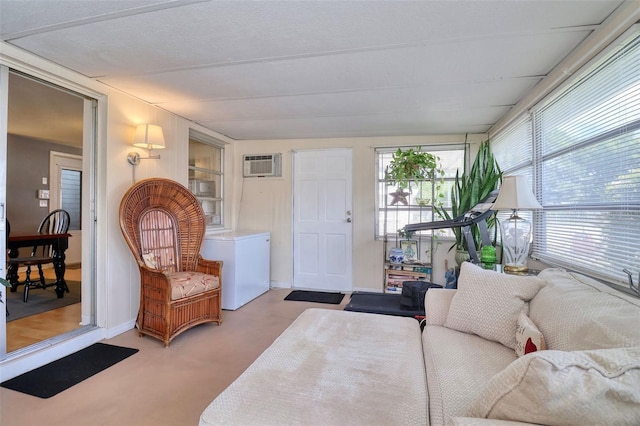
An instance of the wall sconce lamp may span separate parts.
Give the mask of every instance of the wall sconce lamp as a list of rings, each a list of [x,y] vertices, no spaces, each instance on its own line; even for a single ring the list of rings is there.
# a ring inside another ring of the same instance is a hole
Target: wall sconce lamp
[[[504,261],[504,270],[511,272],[528,272],[527,262],[530,244],[532,240],[532,226],[529,221],[518,216],[518,210],[528,210],[541,209],[542,207],[534,196],[525,176],[519,175],[503,176],[502,183],[499,194],[493,206],[493,210],[512,210],[512,216],[501,224]]]
[[[153,149],[165,149],[165,144],[162,127],[150,124],[142,124],[137,126],[134,137],[133,146],[141,148],[146,148],[149,152]],[[160,159],[160,155],[141,157],[139,153],[135,152],[130,152],[127,157],[128,163],[134,166],[139,164],[141,160],[148,159]]]

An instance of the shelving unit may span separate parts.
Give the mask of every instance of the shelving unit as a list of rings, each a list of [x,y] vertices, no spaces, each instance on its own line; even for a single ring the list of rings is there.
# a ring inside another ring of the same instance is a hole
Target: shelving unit
[[[222,193],[221,180],[222,174],[216,165],[219,163],[213,154],[209,152],[203,152],[199,155],[194,155],[189,161],[189,188],[199,201],[204,211],[206,225],[222,225]]]
[[[401,264],[392,263],[389,259],[390,248],[401,247],[401,241],[407,238],[401,238],[398,234],[398,230],[408,223],[427,222],[433,220],[434,210],[431,202],[434,198],[435,189],[432,181],[419,181],[411,184],[411,191],[406,197],[407,205],[400,201],[390,205],[390,194],[396,190],[383,182],[385,202],[384,207],[384,227],[383,248],[384,264],[383,279],[384,285],[383,292],[388,293],[401,293],[403,281],[414,281],[418,280],[431,281],[432,273],[432,259],[434,246],[433,239],[433,230],[414,235],[409,239],[417,241],[416,259],[406,260]],[[423,250],[426,242],[428,250]],[[421,201],[426,199],[430,200],[427,202]]]

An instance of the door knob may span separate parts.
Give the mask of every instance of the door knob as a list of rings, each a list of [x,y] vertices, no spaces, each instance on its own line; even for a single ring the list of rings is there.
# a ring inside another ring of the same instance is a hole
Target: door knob
[[[352,219],[351,218],[347,218],[346,221],[346,222],[351,223],[352,221]]]

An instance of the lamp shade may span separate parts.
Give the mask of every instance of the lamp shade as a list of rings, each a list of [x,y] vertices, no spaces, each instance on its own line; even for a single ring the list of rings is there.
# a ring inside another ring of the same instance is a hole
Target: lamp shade
[[[165,144],[162,127],[150,124],[142,124],[137,126],[134,138],[134,146],[151,150],[152,149],[165,149]]]
[[[493,210],[528,210],[541,209],[542,207],[535,197],[527,181],[526,176],[520,175],[513,175],[511,176],[503,176],[502,183],[499,194],[493,206]]]

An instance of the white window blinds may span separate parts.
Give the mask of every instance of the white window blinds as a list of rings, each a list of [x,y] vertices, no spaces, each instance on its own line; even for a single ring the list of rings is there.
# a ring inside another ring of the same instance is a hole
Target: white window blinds
[[[549,262],[585,271],[592,275],[622,284],[628,279],[621,269],[627,268],[633,271],[640,269],[640,36],[622,48],[596,64],[551,101],[534,111],[534,144],[535,150],[533,169],[535,173],[536,194],[544,210],[535,214],[533,256]]]

